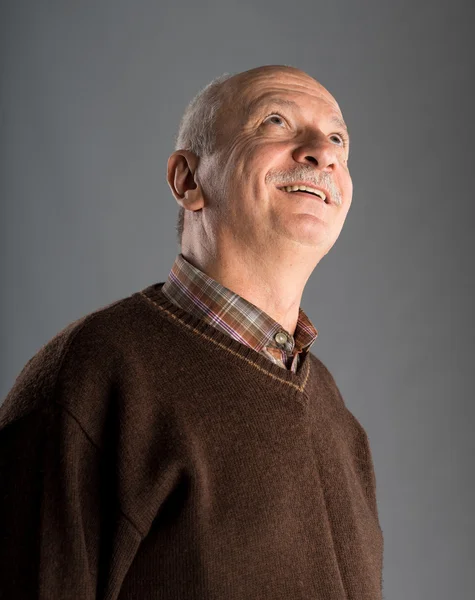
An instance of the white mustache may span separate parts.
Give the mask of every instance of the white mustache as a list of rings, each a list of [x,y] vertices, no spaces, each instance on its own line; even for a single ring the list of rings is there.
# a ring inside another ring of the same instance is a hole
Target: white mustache
[[[316,187],[320,186],[326,188],[329,192],[334,204],[341,205],[341,194],[334,184],[330,176],[326,173],[317,174],[314,169],[304,166],[300,166],[290,171],[279,171],[277,170],[271,171],[267,174],[265,179],[266,183],[273,183],[281,186],[290,185],[297,180],[303,180]]]

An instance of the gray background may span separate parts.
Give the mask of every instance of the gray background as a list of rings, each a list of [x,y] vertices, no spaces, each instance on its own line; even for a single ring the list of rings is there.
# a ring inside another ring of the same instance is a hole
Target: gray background
[[[310,2],[254,1],[164,4],[148,1],[13,1],[1,4],[1,337],[1,398],[6,394],[25,362],[50,338],[72,320],[157,281],[164,281],[178,249],[174,231],[177,208],[165,182],[166,163],[183,108],[192,96],[214,76],[267,64],[288,64],[302,68],[322,82],[339,102],[353,138],[350,161],[355,190],[352,206],[340,239],[309,280],[302,304],[320,332],[313,350],[333,373],[348,406],[368,431],[375,463],[381,523],[385,538],[384,596],[389,600],[474,599],[472,569],[474,565],[473,394],[473,221],[474,215],[473,36],[474,14],[468,2]]]

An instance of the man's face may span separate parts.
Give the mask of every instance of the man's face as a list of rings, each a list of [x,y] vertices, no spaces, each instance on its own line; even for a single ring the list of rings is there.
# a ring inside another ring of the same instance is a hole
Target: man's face
[[[218,146],[216,152],[204,166],[203,192],[212,199],[214,233],[223,243],[228,239],[252,252],[261,253],[288,241],[300,245],[315,247],[319,256],[325,255],[338,238],[351,203],[352,195],[352,183],[347,164],[349,150],[348,139],[340,109],[331,95],[313,79],[298,71],[264,71],[258,74],[238,76],[234,89],[235,96],[240,99],[237,107],[228,100],[218,119]],[[327,200],[307,191],[290,191],[287,186],[304,185],[323,189]]]

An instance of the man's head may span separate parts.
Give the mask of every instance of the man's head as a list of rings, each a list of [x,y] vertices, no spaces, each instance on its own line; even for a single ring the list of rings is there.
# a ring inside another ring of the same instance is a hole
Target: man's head
[[[347,131],[338,105],[329,92],[314,79],[298,69],[282,66],[265,66],[232,76],[225,75],[212,82],[191,101],[182,120],[174,153],[170,156],[168,164],[168,182],[177,201],[181,207],[177,229],[183,250],[197,244],[215,246],[208,251],[218,251],[220,245],[232,243],[236,250],[243,249],[252,253],[270,252],[286,243],[294,247],[313,247],[319,259],[333,246],[341,230],[352,200],[352,184],[347,165],[349,148]],[[320,188],[325,195],[324,200],[311,192],[291,190],[289,186],[306,185],[310,188]]]

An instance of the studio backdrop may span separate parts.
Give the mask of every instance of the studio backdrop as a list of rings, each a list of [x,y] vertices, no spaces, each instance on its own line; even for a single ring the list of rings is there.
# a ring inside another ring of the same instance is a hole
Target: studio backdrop
[[[474,480],[474,394],[473,389],[474,221],[473,4],[459,0],[449,2],[393,1],[273,2],[266,0],[163,3],[150,0],[55,1],[3,0],[1,8],[0,97],[1,301],[1,398],[6,395],[26,361],[69,322],[167,277],[179,248],[176,241],[177,206],[166,184],[166,166],[183,110],[194,94],[214,77],[267,64],[285,64],[303,69],[322,83],[338,101],[352,136],[349,165],[354,185],[353,202],[341,236],[310,278],[301,304],[320,332],[312,350],[332,372],[346,403],[368,432],[376,471],[379,510],[384,537],[384,597],[388,600],[468,600],[473,598]]]

